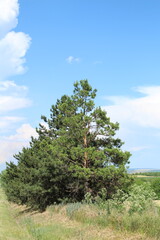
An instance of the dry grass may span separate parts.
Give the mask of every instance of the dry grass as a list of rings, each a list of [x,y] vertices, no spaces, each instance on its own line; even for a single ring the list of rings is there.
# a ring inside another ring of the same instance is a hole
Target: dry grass
[[[160,200],[154,200],[155,204],[160,207]]]
[[[140,175],[134,175],[134,177],[145,178],[151,178],[149,177],[153,178],[153,176]],[[155,177],[155,176],[154,175],[154,177]]]
[[[120,233],[110,228],[101,228],[101,227],[90,224],[85,224],[69,218],[65,215],[63,211],[58,213],[53,213],[51,216],[50,212],[46,211],[45,213],[41,214],[36,214],[32,216],[32,220],[34,221],[35,226],[48,226],[48,224],[53,226],[57,226],[57,224],[59,225],[62,231],[64,231],[64,236],[61,236],[60,240],[61,239],[65,239],[76,240],[80,239],[91,240],[122,240],[120,239],[131,240],[135,239],[140,240],[145,239],[147,238],[141,235],[132,235],[132,236],[128,233]],[[69,236],[65,235],[65,231],[70,232]]]
[[[43,213],[24,213],[19,215],[18,220],[21,224],[28,224],[26,220],[28,219],[32,222],[29,223],[36,229],[43,229],[41,237],[34,239],[57,240],[96,240],[151,240],[151,238],[147,238],[141,234],[133,234],[125,232],[119,232],[114,229],[110,227],[103,227],[90,221],[84,221],[76,220],[76,217],[71,217],[67,216],[66,211],[66,206],[62,206],[58,207],[55,207],[54,210],[50,208]],[[93,219],[97,216],[97,212],[93,209],[87,206],[82,209],[86,212],[86,220]],[[76,213],[81,213],[80,208]],[[19,210],[22,211],[21,207]],[[18,210],[16,207],[16,211]]]
[[[72,209],[72,205],[60,206],[53,206],[49,207],[46,211],[42,213],[36,212],[29,212],[25,207],[12,204],[8,203],[5,198],[4,194],[0,189],[0,216],[1,214],[0,223],[0,240],[55,240],[150,240],[154,238],[148,238],[144,235],[139,233],[130,233],[126,231],[118,231],[110,225],[106,225],[106,220],[101,217],[101,212],[98,212],[94,207],[86,206],[82,206],[75,211],[75,209]]]

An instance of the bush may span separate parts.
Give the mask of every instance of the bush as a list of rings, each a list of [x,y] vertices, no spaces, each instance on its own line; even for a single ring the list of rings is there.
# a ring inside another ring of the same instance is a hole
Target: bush
[[[160,178],[157,178],[153,180],[151,184],[152,189],[153,189],[156,194],[158,199],[160,199]]]
[[[150,184],[146,183],[142,185],[140,185],[140,186],[136,184],[132,185],[132,186],[129,192],[127,193],[121,190],[118,190],[116,194],[113,197],[113,198],[106,201],[105,201],[101,198],[100,197],[95,200],[97,200],[96,203],[100,208],[106,209],[107,213],[109,213],[109,214],[116,210],[117,212],[121,213],[125,211],[125,212],[130,214],[130,215],[137,212],[137,213],[141,213],[145,210],[152,207],[153,203],[153,200],[157,198],[156,194],[155,193],[152,189]]]
[[[157,198],[157,197],[154,191],[152,190],[151,185],[146,183],[140,186],[136,185],[136,184],[132,186],[131,191],[130,190],[129,195],[126,201],[128,204],[128,212],[131,213],[138,212],[140,213],[145,210],[150,206],[151,206],[153,202],[152,200]]]

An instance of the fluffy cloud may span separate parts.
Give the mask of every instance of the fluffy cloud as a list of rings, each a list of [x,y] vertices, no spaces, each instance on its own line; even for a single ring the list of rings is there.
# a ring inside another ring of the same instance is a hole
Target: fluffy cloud
[[[21,74],[25,72],[25,57],[26,53],[30,46],[31,38],[26,34],[22,32],[16,32],[12,30],[17,26],[18,22],[19,6],[18,0],[0,0],[0,135],[1,133],[0,142],[1,147],[0,152],[1,157],[0,162],[4,162],[7,160],[11,159],[13,154],[17,151],[19,151],[22,147],[27,145],[29,141],[31,135],[35,136],[36,134],[34,129],[28,124],[24,124],[20,127],[16,126],[20,124],[19,123],[24,121],[24,117],[17,117],[13,110],[15,110],[27,107],[31,105],[31,101],[26,97],[28,88],[25,86],[18,86],[15,82],[7,80],[11,76]],[[16,133],[12,135],[11,131],[16,131]],[[10,136],[2,136],[7,133]],[[11,111],[13,115],[11,117]],[[18,129],[14,129],[18,127]]]
[[[103,109],[105,109],[112,122],[120,122],[120,129],[117,133],[117,136],[121,138],[125,143],[122,148],[129,151],[133,154],[131,158],[131,167],[150,167],[148,168],[158,167],[157,159],[159,159],[159,145],[160,140],[159,136],[160,128],[160,86],[149,86],[145,87],[138,87],[133,89],[138,93],[137,97],[113,96],[104,98],[111,103],[106,106],[103,106]]]
[[[11,30],[16,27],[18,22],[17,18],[19,13],[19,7],[18,0],[0,0],[0,54],[0,81],[4,80],[8,77],[16,74],[20,74],[24,72],[25,71],[24,62],[25,64],[25,59],[24,57],[30,45],[31,40],[29,36],[26,34],[21,32],[17,32],[17,33]]]
[[[112,104],[108,106],[103,107],[109,114],[111,118],[113,121],[117,121],[123,124],[132,124],[143,127],[160,128],[160,86],[150,86],[146,87],[139,87],[135,88],[136,91],[144,95],[144,96],[139,97],[135,98],[124,97],[120,96],[116,96],[106,97],[106,99],[112,102]]]
[[[75,62],[79,62],[80,60],[80,58],[72,57],[74,56],[70,56],[66,58],[67,63],[71,64],[71,63]]]
[[[14,124],[18,123],[24,120],[25,119],[21,117],[7,116],[4,116],[0,117],[0,133],[6,132],[13,128],[14,126]]]
[[[0,0],[0,33],[0,38],[1,38],[12,29],[16,27],[18,22],[17,17],[19,13],[19,7],[18,0]]]
[[[7,96],[3,96],[1,97],[0,95],[0,113],[6,113],[10,111],[12,111],[18,109],[19,109],[30,106],[31,105],[31,101],[25,98],[19,97]]]
[[[30,45],[31,40],[29,36],[24,33],[11,31],[14,27],[15,28],[18,22],[19,7],[18,0],[0,0],[0,7],[1,5],[0,12],[0,49],[0,114],[5,114],[11,111],[22,108],[30,106],[31,102],[30,100],[26,98],[27,87],[23,86],[19,86],[12,81],[7,81],[7,77],[19,74],[24,73],[25,69],[24,62],[25,64],[25,55]],[[1,116],[0,122],[0,126],[4,125],[5,116]]]
[[[0,0],[0,54],[0,81],[4,80],[8,77],[14,75],[23,73],[25,69],[24,65],[25,61],[25,55],[30,45],[31,40],[29,36],[26,34],[22,32],[17,32],[11,31],[12,29],[16,27],[18,22],[17,18],[19,13],[19,7],[18,0]]]
[[[4,82],[0,82],[0,114],[9,113],[7,112],[12,111],[18,109],[27,107],[31,105],[31,101],[27,98],[26,97],[27,90],[28,90],[26,86],[20,86],[16,85],[13,81],[2,81]]]
[[[31,136],[36,137],[37,137],[37,134],[34,128],[31,127],[30,124],[24,124],[19,128],[18,128],[15,135],[9,135],[11,136],[1,138],[0,143],[1,147],[0,150],[0,154],[1,158],[0,159],[0,163],[2,163],[11,160],[13,155],[18,152],[24,147],[28,146]]]
[[[26,34],[19,32],[20,33],[10,32],[1,40],[0,41],[0,67],[1,65],[0,72],[0,80],[4,80],[6,77],[14,75],[23,73],[25,71],[24,62],[25,64],[25,59],[24,57],[30,45],[30,37]]]
[[[22,141],[28,142],[30,140],[31,136],[36,137],[38,136],[36,131],[33,127],[32,128],[30,124],[22,124],[22,126],[16,130],[16,134],[14,135],[12,135],[6,138],[7,140],[11,140],[11,141],[13,140],[17,142]]]
[[[29,89],[25,86],[20,86],[16,85],[16,83],[12,81],[4,81],[0,82],[0,91],[2,96],[3,92],[6,92],[6,90],[8,94],[9,92],[11,95],[15,95],[19,94],[18,95],[23,92],[23,96],[24,95],[24,91],[26,91]]]

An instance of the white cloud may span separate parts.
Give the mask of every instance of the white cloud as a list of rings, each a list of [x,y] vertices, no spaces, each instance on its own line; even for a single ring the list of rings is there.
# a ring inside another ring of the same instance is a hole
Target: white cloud
[[[23,108],[28,107],[31,105],[31,101],[29,99],[20,97],[6,96],[0,96],[0,111],[1,115],[3,112],[3,114],[14,110]]]
[[[19,13],[19,7],[18,0],[0,0],[0,38],[2,37],[8,32],[12,29],[16,27],[18,22],[17,17]]]
[[[0,82],[0,114],[3,114],[14,110],[23,108],[27,107],[31,105],[31,101],[27,98],[25,96],[27,92],[28,88],[24,86],[20,86],[16,85],[13,81],[2,81],[4,82]]]
[[[23,117],[9,116],[4,115],[4,114],[8,114],[11,111],[22,108],[27,107],[31,105],[31,101],[26,97],[25,97],[28,90],[26,86],[20,86],[16,85],[13,81],[2,81],[4,82],[0,82],[0,133],[3,132],[7,132],[12,129],[15,125],[17,123],[20,121],[24,120],[24,118]]]
[[[24,64],[25,62],[25,55],[30,45],[31,39],[27,34],[21,32],[17,32],[11,31],[12,29],[16,27],[18,22],[17,18],[19,13],[19,7],[18,0],[0,0],[0,81],[4,80],[9,76],[10,76],[23,73],[25,70]]]
[[[9,140],[19,141],[22,142],[20,141],[24,141],[28,142],[31,136],[35,137],[39,136],[38,135],[35,129],[33,127],[32,128],[30,124],[23,124],[21,127],[16,130],[16,134],[14,135],[12,135],[6,138]]]
[[[31,38],[26,34],[22,32],[17,32],[11,31],[12,29],[16,27],[18,22],[17,18],[19,13],[19,7],[18,0],[0,0],[0,81],[4,81],[7,77],[19,74],[24,73],[25,69],[24,62],[25,64],[25,55],[29,47],[31,42]]]
[[[15,90],[19,92],[24,91],[25,90],[26,92],[27,88],[26,86],[20,86],[16,85],[14,81],[3,81],[5,82],[0,82],[0,91],[6,91],[10,90],[15,92]]]
[[[131,163],[131,167],[147,167],[151,168],[156,167],[158,168],[159,163],[158,161],[160,153],[159,148],[160,140],[159,136],[160,128],[160,86],[150,86],[146,87],[138,87],[133,89],[138,93],[136,97],[114,96],[106,97],[106,101],[107,99],[111,103],[103,107],[106,111],[112,122],[120,122],[120,129],[117,133],[117,136],[125,142],[122,148],[132,153],[132,157],[130,159]]]
[[[5,163],[3,162],[10,161],[13,157],[13,155],[19,151],[23,145],[24,144],[21,144],[17,142],[10,142],[2,140],[0,140],[1,147],[0,150],[0,163]]]
[[[3,116],[1,117],[0,118],[0,133],[2,132],[6,132],[6,130],[8,131],[10,127],[14,124],[24,120],[25,119],[21,117],[9,116]]]
[[[22,32],[16,32],[12,30],[17,26],[18,22],[19,6],[18,0],[0,0],[0,131],[1,135],[0,140],[0,146],[1,144],[0,153],[1,157],[0,162],[4,162],[10,159],[15,152],[20,150],[22,147],[27,145],[29,141],[31,135],[35,136],[36,134],[34,129],[28,124],[24,124],[16,130],[16,134],[11,134],[11,131],[13,131],[18,127],[19,123],[25,120],[23,117],[16,116],[14,112],[12,112],[14,116],[11,116],[10,112],[15,110],[27,107],[31,105],[31,101],[26,97],[27,91],[28,90],[26,86],[21,86],[17,85],[14,81],[9,81],[8,77],[24,73],[26,69],[25,64],[25,56],[28,49],[30,47],[31,39],[28,35]],[[2,136],[3,133],[10,135],[11,136]]]
[[[1,138],[0,143],[1,146],[0,151],[0,163],[6,162],[11,160],[14,154],[18,153],[24,147],[30,146],[29,145],[29,143],[31,136],[36,137],[37,137],[37,134],[34,128],[32,128],[30,124],[23,124],[21,127],[16,130],[16,133],[17,134],[6,137]]]
[[[25,61],[25,59],[24,57],[30,45],[30,42],[31,40],[29,36],[21,32],[17,33],[13,32],[9,32],[0,42],[0,80],[4,80],[9,76],[24,73],[25,69],[24,65]]]
[[[67,63],[72,64],[70,63],[77,62],[77,64],[80,60],[80,58],[72,57],[74,56],[70,56],[66,58]]]
[[[146,96],[134,98],[127,97],[117,96],[106,97],[106,99],[112,102],[114,104],[107,106],[102,107],[109,113],[109,115],[113,121],[117,121],[121,123],[125,123],[139,125],[137,126],[145,127],[160,128],[160,86],[152,86],[148,87],[138,87],[134,90]]]

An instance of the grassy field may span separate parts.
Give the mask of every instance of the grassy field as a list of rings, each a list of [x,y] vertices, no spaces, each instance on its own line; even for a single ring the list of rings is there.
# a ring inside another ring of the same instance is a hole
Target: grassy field
[[[72,204],[65,206],[53,206],[49,207],[46,211],[42,213],[36,212],[30,212],[23,207],[8,203],[2,190],[0,188],[0,239],[7,240],[64,240],[123,240],[143,240],[160,239],[148,237],[140,232],[136,233],[131,232],[127,231],[122,227],[120,227],[120,223],[117,219],[118,215],[115,215],[114,221],[116,220],[117,226],[108,221],[103,212],[99,211],[93,207],[85,205],[84,206],[80,206],[76,204]]]
[[[29,235],[25,228],[23,229],[22,229],[20,224],[19,224],[17,219],[15,217],[13,209],[7,201],[3,192],[2,193],[2,189],[0,189],[0,239],[7,240],[17,240],[24,239],[28,240],[32,238],[29,237]]]
[[[160,178],[159,174],[160,174],[159,171],[157,176],[155,175],[156,173],[151,174],[153,173],[148,173],[148,175],[146,174],[145,176],[145,173],[141,174],[135,174],[131,176],[135,178],[135,182],[137,183],[141,183],[139,182],[144,183],[145,182],[152,183],[154,181],[159,179],[160,182]]]

